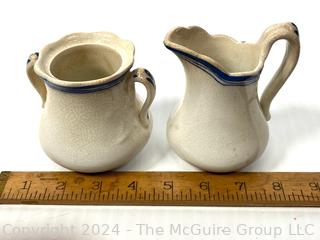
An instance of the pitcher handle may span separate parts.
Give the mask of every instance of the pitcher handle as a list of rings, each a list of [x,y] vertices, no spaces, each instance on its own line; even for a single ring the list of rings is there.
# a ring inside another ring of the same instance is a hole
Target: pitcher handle
[[[260,99],[260,104],[264,115],[266,120],[270,120],[271,116],[269,111],[271,102],[280,89],[286,81],[294,69],[297,63],[299,57],[300,49],[299,34],[297,26],[293,23],[283,23],[281,24],[277,24],[270,27],[263,33],[259,41],[261,48],[264,53],[262,57],[263,62],[268,55],[268,54],[273,44],[278,40],[283,39],[287,40],[286,51],[283,61],[264,91]]]
[[[47,91],[43,80],[40,79],[34,71],[34,65],[38,59],[39,55],[40,54],[36,52],[36,53],[31,54],[28,59],[26,69],[28,77],[30,81],[40,95],[42,100],[42,106],[43,108],[46,101],[46,99]]]
[[[153,101],[155,96],[156,88],[155,82],[153,77],[149,71],[143,68],[137,68],[131,72],[131,78],[132,78],[134,82],[138,82],[143,84],[145,87],[147,91],[147,96],[145,101],[141,109],[139,114],[139,118],[143,126],[146,127],[149,125],[149,116],[148,111]]]

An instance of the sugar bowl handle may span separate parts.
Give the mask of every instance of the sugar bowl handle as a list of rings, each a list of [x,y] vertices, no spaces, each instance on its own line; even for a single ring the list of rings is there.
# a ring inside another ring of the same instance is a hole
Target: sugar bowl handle
[[[149,71],[145,69],[141,68],[138,68],[131,72],[131,78],[132,78],[134,82],[138,82],[143,84],[145,87],[147,91],[147,96],[145,101],[140,111],[139,116],[141,122],[144,127],[148,127],[149,123],[149,118],[148,111],[153,101],[155,96],[156,88],[155,82],[153,77]]]
[[[46,99],[47,91],[44,83],[42,79],[40,79],[34,71],[34,65],[38,59],[39,55],[39,53],[34,53],[30,55],[27,62],[27,66],[26,69],[28,77],[30,81],[37,91],[41,97],[42,101],[42,106],[43,108],[46,101]]]
[[[284,39],[287,41],[286,52],[282,62],[269,84],[268,84],[261,97],[260,102],[261,107],[266,120],[269,120],[271,116],[269,111],[271,102],[280,89],[286,81],[294,69],[298,61],[300,50],[299,33],[297,27],[294,23],[289,22],[287,23],[277,24],[270,27],[264,32],[259,41],[259,43],[264,52],[263,57],[262,55],[264,61],[267,56],[272,46],[277,40]]]

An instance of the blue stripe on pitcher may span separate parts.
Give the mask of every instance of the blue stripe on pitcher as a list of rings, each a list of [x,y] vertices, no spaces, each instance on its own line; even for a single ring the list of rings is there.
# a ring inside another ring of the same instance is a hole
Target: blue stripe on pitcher
[[[190,54],[188,54],[182,51],[166,46],[167,48],[180,56],[185,60],[194,65],[200,68],[206,72],[210,75],[218,82],[223,85],[230,86],[244,86],[252,83],[257,81],[259,78],[260,74],[253,76],[231,76],[225,73],[216,67],[209,63]]]

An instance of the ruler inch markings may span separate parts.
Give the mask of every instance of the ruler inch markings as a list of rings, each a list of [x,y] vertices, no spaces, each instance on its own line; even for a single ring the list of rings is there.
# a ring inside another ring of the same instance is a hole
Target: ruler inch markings
[[[11,194],[12,189],[11,187],[9,191],[6,199],[9,199],[10,198],[10,194]]]
[[[1,172],[0,175],[0,200],[2,197],[2,195],[6,185],[9,178],[10,172],[8,171],[3,171],[5,172]]]
[[[110,172],[90,175],[73,172],[0,172],[0,204],[51,204],[58,205],[62,204],[73,205],[121,205],[184,206],[263,206],[320,207],[320,196],[317,188],[320,181],[320,172],[240,172],[224,174],[217,174],[205,172]],[[162,183],[169,178],[171,185],[170,190],[163,187]],[[65,182],[68,187],[58,188],[60,182]],[[280,183],[279,187],[273,185],[275,179]],[[128,186],[128,179],[132,179],[134,184]],[[94,182],[98,183],[93,187]],[[241,186],[236,184],[241,182]]]
[[[32,181],[30,181],[25,195],[25,199],[23,200],[27,200],[27,197],[32,184]]]

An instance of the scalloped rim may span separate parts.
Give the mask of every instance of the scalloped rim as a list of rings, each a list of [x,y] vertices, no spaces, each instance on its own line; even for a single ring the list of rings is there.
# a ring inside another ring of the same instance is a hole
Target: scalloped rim
[[[118,36],[112,33],[108,32],[80,32],[67,35],[56,41],[45,46],[40,52],[39,57],[34,66],[34,70],[37,75],[46,80],[56,85],[64,87],[79,87],[92,86],[104,84],[110,82],[119,78],[132,67],[134,60],[134,51],[135,51],[133,43],[130,41],[119,38]],[[92,80],[84,81],[67,81],[57,78],[52,74],[50,70],[50,66],[53,60],[57,55],[66,50],[73,47],[84,45],[90,45],[88,44],[100,45],[104,47],[108,47],[116,52],[120,55],[122,61],[121,65],[117,71],[111,75],[106,77]]]
[[[252,45],[255,43],[250,43],[238,41],[233,38],[229,36],[220,34],[214,35],[210,35],[207,31],[202,28],[198,26],[190,26],[188,27],[177,27],[170,31],[166,36],[164,40],[165,46],[181,51],[200,59],[207,62],[220,70],[226,74],[231,77],[242,76],[254,76],[259,75],[263,67],[264,62],[263,59],[263,54],[260,55],[258,64],[254,69],[250,71],[236,72],[231,72],[227,71],[225,67],[218,62],[211,58],[205,55],[198,53],[191,49],[179,44],[172,41],[172,36],[179,33],[176,32],[183,31],[188,31],[191,33],[195,31],[204,33],[207,37],[213,39],[218,37],[227,39],[225,40],[231,41],[235,44],[242,45],[246,44],[247,45]],[[259,47],[258,43],[256,47]]]

